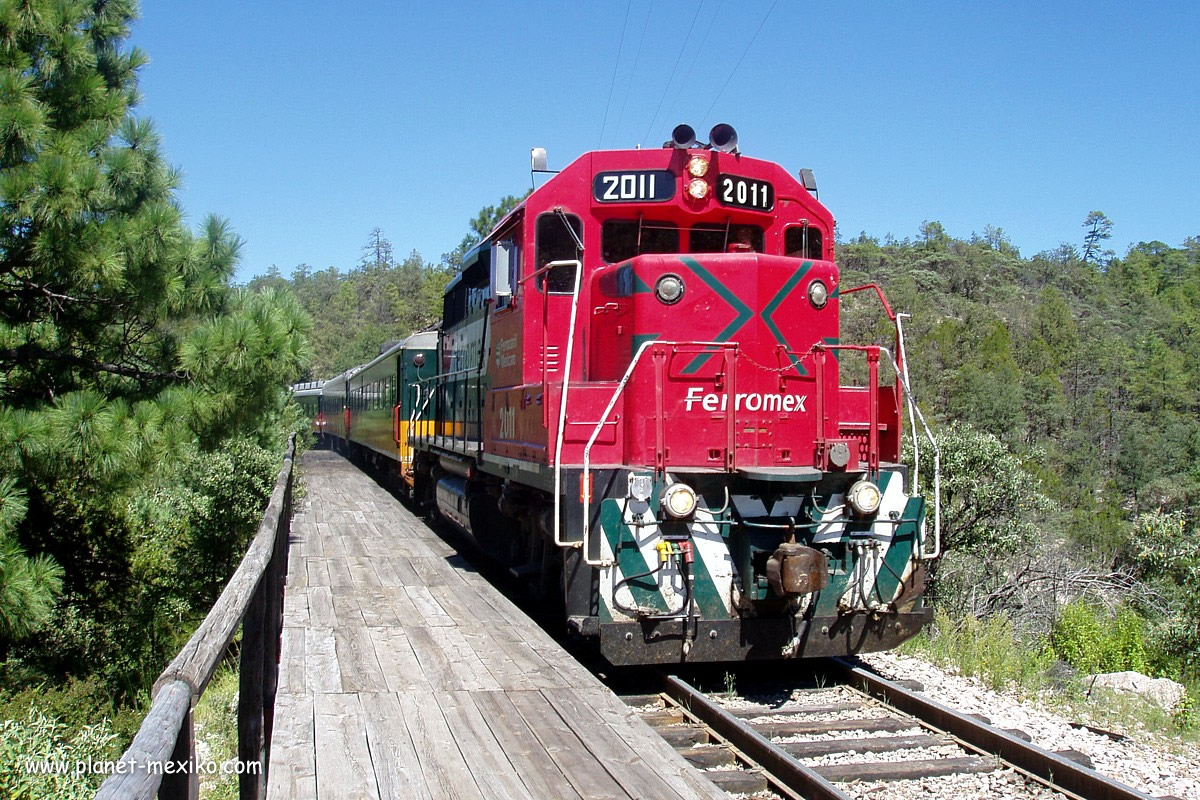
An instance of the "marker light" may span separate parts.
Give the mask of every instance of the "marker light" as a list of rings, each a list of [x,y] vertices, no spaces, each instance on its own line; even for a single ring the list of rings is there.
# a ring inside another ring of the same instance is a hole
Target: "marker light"
[[[814,280],[809,286],[808,292],[810,301],[815,308],[820,309],[826,305],[828,298],[828,289],[822,280]]]
[[[695,199],[703,199],[707,196],[709,189],[708,184],[703,180],[698,178],[689,182],[688,187],[688,194]]]
[[[694,490],[685,484],[676,482],[668,486],[662,495],[662,504],[665,511],[671,516],[677,519],[683,519],[692,515],[697,505],[697,499]]]
[[[687,170],[689,174],[696,178],[702,178],[707,174],[709,167],[709,163],[707,159],[699,156],[694,156],[688,161]]]
[[[672,304],[678,302],[684,294],[684,285],[682,280],[679,276],[672,274],[665,274],[658,279],[655,288],[656,297],[662,302],[666,304]]]
[[[847,501],[856,513],[862,516],[870,516],[878,511],[882,497],[880,490],[875,484],[868,480],[860,480],[853,485],[847,494]]]

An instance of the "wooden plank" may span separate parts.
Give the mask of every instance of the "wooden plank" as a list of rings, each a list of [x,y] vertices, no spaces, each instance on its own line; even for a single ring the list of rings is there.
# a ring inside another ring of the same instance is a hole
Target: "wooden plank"
[[[293,627],[285,627],[282,633],[279,672],[278,692],[282,694],[286,693],[301,694],[305,692],[306,663],[305,658],[305,643],[306,635],[303,628]]]
[[[309,613],[307,592],[306,588],[293,588],[289,585],[284,592],[284,626],[303,628],[309,624]]]
[[[333,630],[339,670],[341,677],[343,690],[347,692],[387,692],[388,687],[366,628],[361,626],[344,626]]]
[[[410,585],[419,583],[417,576],[407,558],[400,557],[393,553],[385,557],[373,559],[373,563],[382,586],[399,586]]]
[[[404,620],[406,626],[415,625],[422,625],[427,627],[442,626],[452,626],[456,624],[455,620],[445,612],[426,586],[405,586],[404,591],[415,607],[419,617],[412,620],[408,619]]]
[[[648,762],[655,765],[661,777],[684,797],[713,798],[725,799],[714,787],[711,782],[705,779],[692,768],[648,726],[641,723],[634,711],[626,705],[606,687],[593,680],[588,688],[577,688],[575,692],[585,704],[604,720]]]
[[[317,693],[334,693],[342,691],[341,677],[338,665],[333,629],[329,628],[310,628],[305,629],[305,686],[307,691]]]
[[[812,758],[854,751],[858,753],[893,752],[903,750],[939,747],[954,744],[949,737],[924,734],[906,736],[891,736],[778,743],[779,747],[799,758]]]
[[[354,557],[364,557],[369,554],[363,543],[362,539],[366,525],[364,518],[350,535],[343,535],[342,540],[343,549],[348,559]]]
[[[288,798],[294,800],[317,800],[316,772],[316,752],[314,722],[314,701],[312,695],[287,694],[282,692],[276,697],[275,714],[268,779],[268,798]]]
[[[355,590],[355,581],[344,558],[328,558],[329,584],[336,594],[338,593]]]
[[[370,589],[358,592],[358,600],[359,610],[364,624],[369,627],[397,627],[401,625],[401,620],[391,600],[383,589]],[[395,594],[394,589],[390,593]]]
[[[433,796],[423,773],[417,752],[410,737],[397,696],[390,693],[361,695],[366,731],[381,800],[408,800]]]
[[[457,627],[435,627],[428,629],[429,634],[447,656],[459,686],[463,689],[475,691],[500,690],[500,684],[488,671],[482,661]]]
[[[589,798],[619,800],[630,796],[616,780],[588,751],[586,746],[563,720],[540,692],[514,692],[507,695],[551,758],[580,794]]]
[[[337,627],[363,627],[366,623],[360,609],[358,595],[351,590],[334,588],[332,592],[333,602]]]
[[[318,795],[341,800],[378,800],[379,796],[373,770],[373,763],[365,729],[365,721],[358,694],[319,694],[314,697],[314,716],[317,784]]]
[[[432,796],[465,799],[484,798],[475,781],[471,767],[464,758],[439,708],[424,693],[400,692],[397,696],[402,715],[422,769],[422,773]]]
[[[600,717],[573,689],[560,690],[546,690],[541,693],[599,762],[608,770],[632,797],[681,798],[680,794],[655,772],[654,761],[639,754]]]
[[[388,690],[394,692],[413,689],[432,690],[430,682],[426,679],[420,663],[404,631],[399,628],[367,628],[368,635],[373,645]]]
[[[437,701],[452,735],[461,752],[468,755],[472,771],[476,777],[478,786],[483,796],[497,800],[540,800],[540,796],[535,797],[524,784],[468,692],[445,692],[437,694]]]
[[[327,559],[321,558],[307,558],[306,562],[307,584],[310,588],[322,586],[327,587],[331,584],[328,569],[328,563]]]
[[[335,628],[338,622],[335,610],[332,590],[327,586],[314,586],[306,590],[310,623],[312,627],[323,628]]]
[[[428,627],[404,627],[404,631],[420,665],[422,673],[434,690],[439,691],[457,690],[463,688],[447,654],[432,636]]]
[[[539,798],[560,798],[568,800],[591,796],[577,791],[567,778],[551,759],[547,758],[545,750],[511,701],[509,694],[498,692],[481,692],[470,694],[471,698],[496,736],[498,743],[532,794]]]
[[[889,717],[878,717],[853,720],[808,721],[751,723],[753,728],[765,737],[780,737],[801,734],[813,734],[852,731],[874,732],[881,731],[897,732],[921,727],[916,721]]]
[[[810,767],[828,781],[838,782],[857,781],[885,781],[917,779],[958,774],[983,773],[993,771],[999,766],[995,758],[967,757],[932,759],[913,761],[858,763]]]
[[[346,559],[347,566],[353,578],[356,590],[361,591],[366,588],[379,588],[382,584],[370,560],[362,556],[351,556]]]

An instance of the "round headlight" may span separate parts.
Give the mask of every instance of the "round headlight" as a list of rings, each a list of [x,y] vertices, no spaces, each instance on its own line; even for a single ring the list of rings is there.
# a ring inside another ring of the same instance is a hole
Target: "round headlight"
[[[702,179],[696,178],[689,182],[688,187],[688,194],[695,199],[702,199],[707,197],[709,189],[708,184]]]
[[[814,280],[809,286],[808,292],[810,301],[815,308],[820,309],[824,307],[828,300],[828,289],[822,280]]]
[[[667,487],[662,496],[662,505],[667,514],[677,519],[681,519],[691,516],[697,505],[697,498],[693,489],[685,484],[681,483],[674,483]]]
[[[689,174],[696,178],[702,178],[707,174],[709,167],[709,163],[707,159],[699,156],[694,156],[688,161],[687,170]]]
[[[871,515],[878,511],[882,497],[880,490],[875,484],[867,480],[860,480],[851,487],[847,495],[847,501],[856,513],[863,516]]]
[[[679,276],[672,274],[667,274],[660,277],[657,282],[655,288],[655,294],[660,301],[666,304],[673,304],[680,300],[684,293],[684,285],[682,280]]]

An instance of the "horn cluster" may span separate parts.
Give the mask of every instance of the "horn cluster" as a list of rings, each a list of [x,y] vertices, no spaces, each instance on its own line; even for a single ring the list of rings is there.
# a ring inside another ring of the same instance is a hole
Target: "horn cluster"
[[[736,130],[730,125],[723,123],[719,123],[712,128],[709,135],[709,143],[703,144],[698,142],[693,128],[686,124],[680,124],[673,129],[671,139],[663,144],[664,148],[688,149],[700,147],[725,152],[738,153],[738,136]]]

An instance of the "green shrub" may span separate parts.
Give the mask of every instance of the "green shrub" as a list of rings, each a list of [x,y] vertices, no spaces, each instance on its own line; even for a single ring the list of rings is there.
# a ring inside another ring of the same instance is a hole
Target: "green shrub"
[[[1113,618],[1108,616],[1103,609],[1078,598],[1063,608],[1051,631],[1051,644],[1056,655],[1082,672],[1090,673],[1132,670],[1147,673],[1149,664],[1146,647],[1147,631],[1146,622],[1129,607],[1121,607]]]
[[[80,770],[80,762],[91,764],[111,759],[110,746],[115,738],[107,721],[74,730],[60,721],[31,707],[25,720],[8,719],[0,723],[0,797],[24,800],[86,800],[92,797],[105,776],[85,767]],[[53,774],[38,772],[40,766]]]
[[[1010,619],[1002,614],[985,619],[970,617],[955,622],[945,611],[938,609],[933,628],[905,645],[908,649],[922,652],[937,663],[956,667],[963,674],[978,677],[991,688],[999,690],[1015,685],[1027,688],[1040,688],[1046,682],[1046,673],[1053,661],[1053,654],[1043,641],[1027,642],[1018,636]]]

